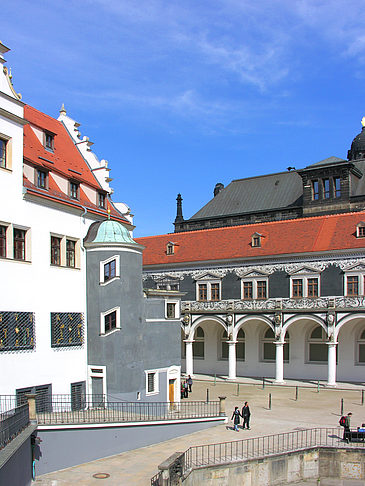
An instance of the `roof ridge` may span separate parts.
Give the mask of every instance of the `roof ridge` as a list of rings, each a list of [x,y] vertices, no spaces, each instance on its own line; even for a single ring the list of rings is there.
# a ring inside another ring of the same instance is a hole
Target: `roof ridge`
[[[24,108],[29,108],[39,113],[55,122],[57,122],[58,124],[62,123],[60,121],[50,115],[47,114],[37,109],[30,105],[26,104]]]
[[[247,177],[247,178],[234,179],[227,185],[229,185],[234,182],[244,181],[248,180],[261,178],[278,175],[283,174],[296,173],[299,171],[297,170],[292,170],[290,171],[283,171],[274,173],[258,175],[256,176]]]

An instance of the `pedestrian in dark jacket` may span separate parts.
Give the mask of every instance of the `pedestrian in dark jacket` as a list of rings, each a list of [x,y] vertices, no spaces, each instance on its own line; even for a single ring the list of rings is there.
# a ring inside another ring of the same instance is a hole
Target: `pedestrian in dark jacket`
[[[189,387],[189,393],[193,392],[192,391],[193,379],[192,381],[191,375],[188,375],[187,383]]]
[[[243,420],[243,427],[241,428],[245,429],[245,424],[248,430],[249,428],[250,430],[250,416],[251,414],[249,406],[247,401],[246,401],[242,409],[242,413],[241,413]]]
[[[240,422],[240,419],[241,415],[238,407],[236,406],[231,418],[234,422],[234,430],[238,432],[239,431],[238,426]]]
[[[350,429],[350,422],[352,414],[350,411],[345,418],[344,432],[343,436],[343,440],[344,440],[348,441]]]

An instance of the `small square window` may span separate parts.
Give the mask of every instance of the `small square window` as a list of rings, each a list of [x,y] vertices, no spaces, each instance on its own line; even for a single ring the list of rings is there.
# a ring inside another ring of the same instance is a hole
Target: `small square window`
[[[79,197],[79,184],[74,182],[70,182],[70,197],[74,199],[78,199]]]
[[[104,318],[104,325],[105,333],[111,332],[113,330],[117,328],[117,313],[118,312],[114,311],[110,313],[105,315]]]
[[[173,255],[174,253],[174,245],[172,243],[168,243],[170,244],[167,244],[166,250],[166,254],[169,255]]]
[[[26,232],[27,231],[14,228],[13,236],[14,242],[13,240],[14,259],[19,260],[25,260],[26,258],[25,250],[26,244],[25,238],[26,236]]]
[[[252,246],[255,247],[260,247],[261,245],[261,238],[258,236],[254,236],[252,239]]]
[[[104,265],[104,282],[105,282],[115,277],[116,277],[116,260],[112,260]]]
[[[99,193],[99,207],[105,209],[105,206],[106,198],[105,194],[101,193]]]
[[[37,186],[38,188],[47,189],[47,172],[42,170],[38,170],[37,173]]]
[[[168,319],[172,319],[176,318],[176,303],[167,303],[166,310],[167,317]]]
[[[0,139],[0,167],[2,168],[6,168],[7,166],[7,141],[2,139]]]
[[[146,383],[147,393],[148,394],[158,393],[158,373],[154,371],[155,372],[148,372],[147,375]]]
[[[357,229],[357,237],[360,238],[361,238],[365,237],[365,226],[358,226]]]
[[[53,152],[54,148],[54,135],[50,133],[46,132],[45,135],[45,148]]]

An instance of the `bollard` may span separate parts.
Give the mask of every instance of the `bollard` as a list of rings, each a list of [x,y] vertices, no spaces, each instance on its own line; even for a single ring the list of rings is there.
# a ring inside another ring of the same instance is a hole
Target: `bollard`
[[[239,396],[239,382],[237,385],[237,396]]]
[[[214,385],[216,385],[216,374],[214,374]]]
[[[206,402],[209,403],[209,390],[207,387],[206,392]]]
[[[295,400],[297,401],[298,399],[298,386],[296,386]]]
[[[345,399],[341,398],[341,408],[340,415],[343,416],[344,406],[344,400]]]
[[[269,410],[271,410],[272,400],[272,396],[270,392],[269,394]]]
[[[361,397],[361,405],[364,405],[364,390],[362,390]]]
[[[320,389],[320,383],[318,379],[317,386],[317,393],[319,393]]]
[[[262,389],[266,388],[265,387],[265,377],[263,377],[262,380]]]

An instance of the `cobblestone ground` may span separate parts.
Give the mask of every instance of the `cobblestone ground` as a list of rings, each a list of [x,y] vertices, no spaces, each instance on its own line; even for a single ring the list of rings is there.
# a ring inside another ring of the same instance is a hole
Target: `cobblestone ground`
[[[362,386],[345,384],[338,384],[343,389],[325,389],[321,387],[319,393],[315,383],[287,382],[288,386],[272,386],[266,384],[264,390],[259,380],[246,379],[244,384],[230,383],[220,380],[200,381],[196,379],[189,400],[205,400],[208,392],[211,401],[220,396],[227,396],[227,414],[229,418],[235,406],[242,407],[244,401],[248,401],[251,408],[251,430],[241,430],[237,433],[232,430],[232,422],[161,443],[110,457],[94,461],[38,477],[34,484],[38,486],[64,486],[68,485],[89,486],[126,486],[130,485],[143,486],[150,484],[150,478],[158,471],[158,465],[176,451],[183,451],[194,445],[214,443],[267,435],[314,427],[337,427],[341,409],[341,398],[344,402],[344,412],[353,412],[352,425],[355,426],[365,422],[365,407],[362,403]],[[321,486],[365,486],[365,482],[328,479],[321,479]],[[108,473],[109,477],[102,480],[92,477],[97,473]],[[304,486],[320,485],[315,480],[295,484]],[[299,385],[298,400],[296,400],[295,385]],[[269,394],[271,394],[271,409],[269,409]],[[207,377],[200,376],[201,380],[207,380]]]

